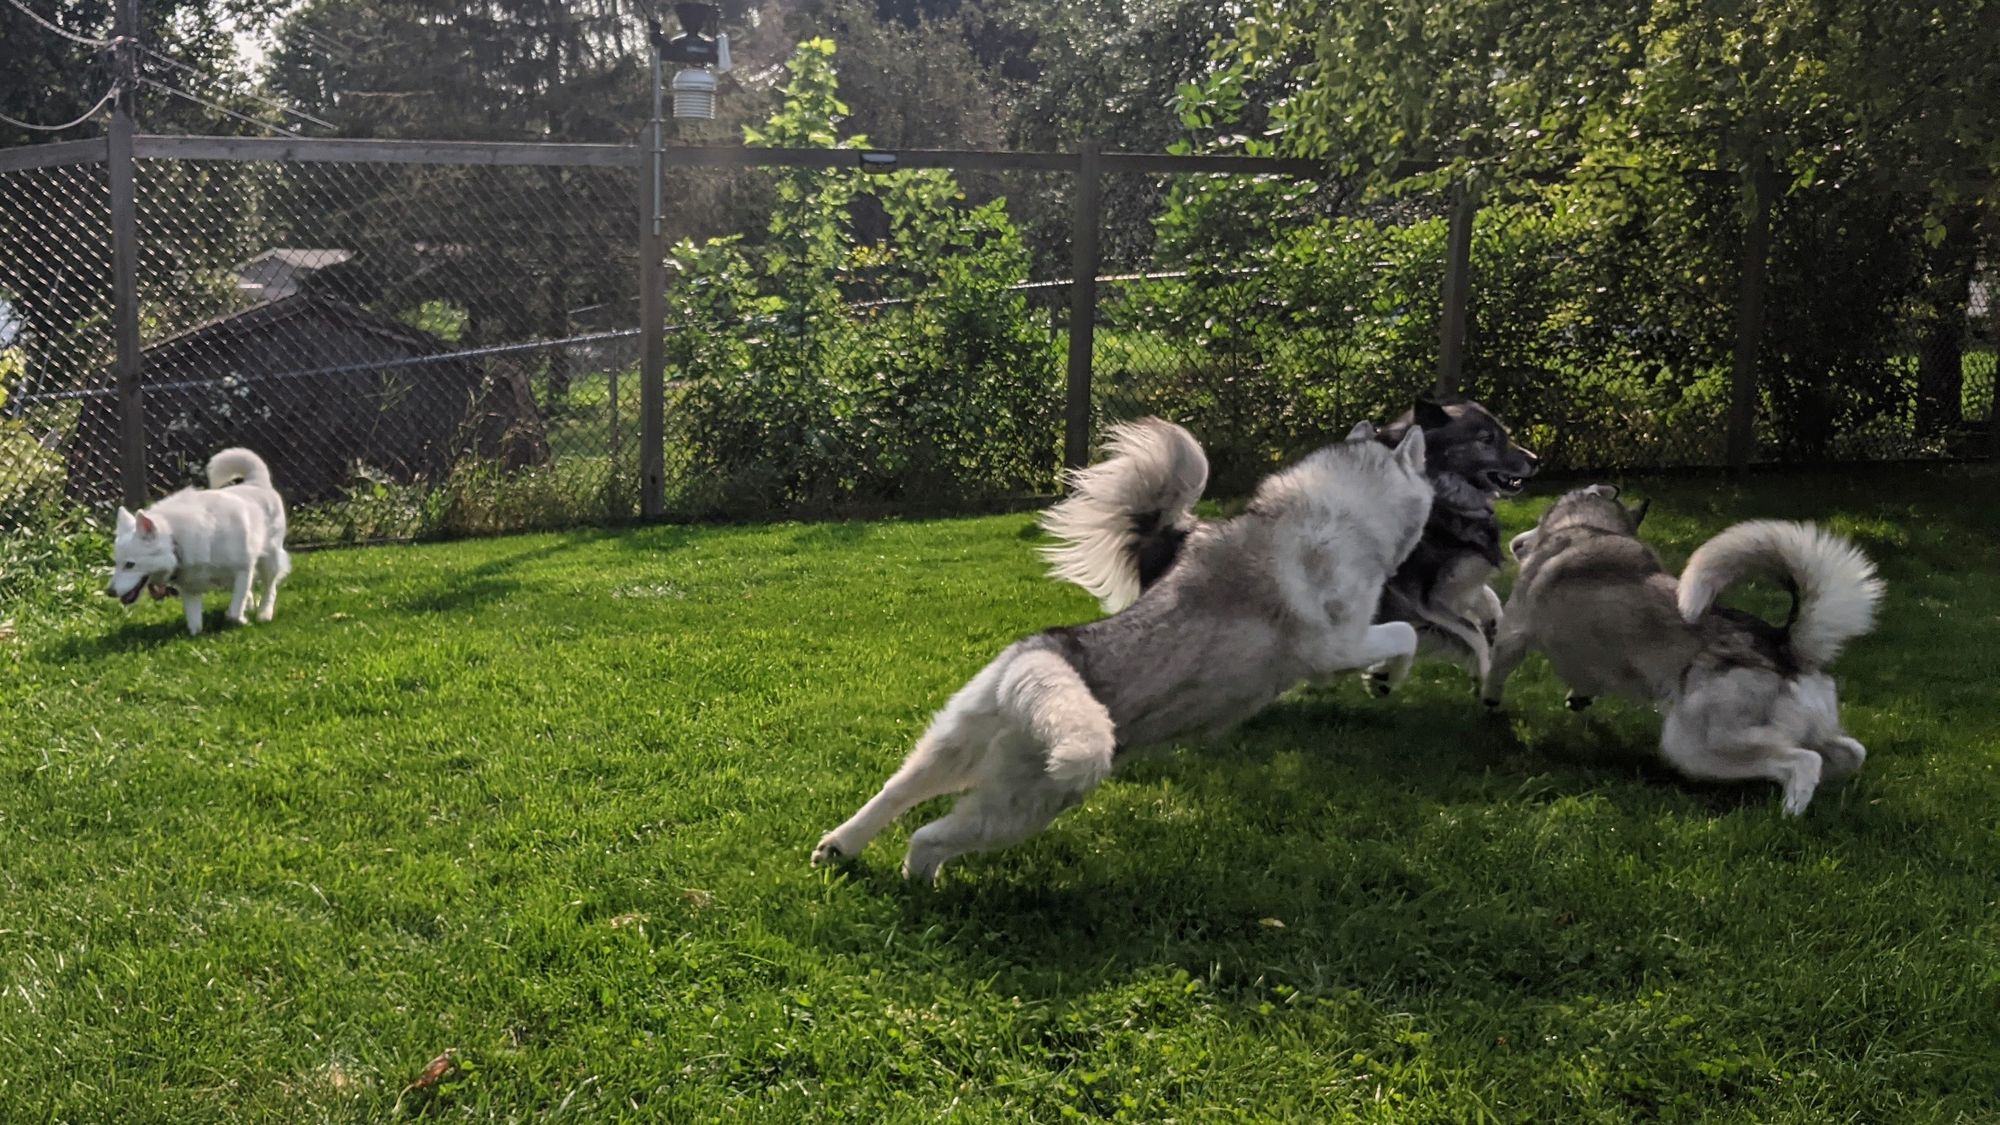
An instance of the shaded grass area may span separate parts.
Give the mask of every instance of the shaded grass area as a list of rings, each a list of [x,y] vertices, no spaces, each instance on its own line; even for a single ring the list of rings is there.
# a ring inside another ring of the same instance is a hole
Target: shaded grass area
[[[1010,638],[1094,614],[1085,596],[1038,577],[1030,517],[581,533],[303,554],[273,624],[186,638],[173,603],[122,612],[61,552],[14,568],[0,612],[0,1043],[0,1120],[376,1120],[400,1110],[476,1119],[1121,1120],[1984,1120],[2000,1113],[2000,708],[2000,525],[1989,471],[1959,469],[1630,482],[1656,500],[1647,530],[1676,566],[1703,536],[1744,515],[1822,516],[1865,542],[1891,582],[1885,623],[1841,663],[1849,725],[1873,753],[1858,779],[1824,788],[1804,819],[1781,820],[1771,788],[1688,786],[1649,764],[1654,718],[1611,702],[1578,717],[1538,659],[1515,679],[1506,718],[1484,716],[1461,674],[1430,664],[1393,700],[1370,701],[1352,684],[1298,693],[1226,740],[1138,761],[1035,841],[952,869],[937,890],[905,888],[893,873],[914,815],[843,875],[808,871],[807,850],[879,784],[941,701]],[[404,1089],[447,1049],[455,1060],[436,1084]],[[1527,526],[1544,500],[1509,506],[1510,531]]]

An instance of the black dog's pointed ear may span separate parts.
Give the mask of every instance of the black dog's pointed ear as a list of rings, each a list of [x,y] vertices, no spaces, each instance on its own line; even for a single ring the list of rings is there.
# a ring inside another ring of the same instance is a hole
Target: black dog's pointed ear
[[[1651,497],[1642,500],[1636,508],[1631,509],[1632,523],[1632,530],[1636,532],[1644,520],[1651,506]]]
[[[1436,429],[1450,424],[1451,416],[1443,404],[1428,394],[1417,397],[1414,408],[1414,419],[1417,425],[1426,429]]]

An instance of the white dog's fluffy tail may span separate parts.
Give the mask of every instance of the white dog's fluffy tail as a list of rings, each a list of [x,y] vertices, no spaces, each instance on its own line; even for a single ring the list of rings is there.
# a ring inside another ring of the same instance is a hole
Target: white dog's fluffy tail
[[[1041,550],[1053,577],[1075,583],[1099,599],[1106,612],[1116,612],[1135,600],[1145,586],[1167,569],[1196,521],[1191,510],[1205,487],[1209,467],[1201,447],[1186,429],[1157,418],[1147,418],[1111,427],[1104,461],[1070,473],[1070,496],[1044,514],[1040,524],[1062,543]]]
[[[273,487],[268,467],[262,458],[246,448],[236,447],[220,451],[211,458],[206,466],[210,488],[221,488],[239,484],[247,484],[269,489]]]
[[[1704,543],[1689,560],[1680,578],[1678,600],[1682,616],[1691,623],[1707,612],[1721,593],[1739,580],[1756,573],[1781,575],[1792,584],[1798,604],[1788,630],[1789,644],[1796,659],[1809,670],[1827,668],[1849,641],[1871,630],[1884,586],[1870,560],[1851,541],[1807,523],[1760,520],[1736,524]]]
[[[1104,705],[1095,697],[1072,665],[1056,652],[1030,650],[1014,656],[1001,672],[996,688],[996,704],[1009,719],[1031,731],[1047,752],[1047,773],[1056,780],[1084,792],[1101,782],[1113,769],[1116,744],[1115,725]]]

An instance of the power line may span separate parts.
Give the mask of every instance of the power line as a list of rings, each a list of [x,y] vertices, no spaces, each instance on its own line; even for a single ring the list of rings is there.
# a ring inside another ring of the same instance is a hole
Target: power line
[[[203,98],[154,79],[142,76],[139,81],[143,84],[215,111],[242,122],[291,138],[303,139],[298,133],[229,109]]]
[[[98,39],[86,37],[70,31],[56,24],[27,7],[21,0],[8,0],[9,3],[32,21],[49,31],[73,42],[98,49],[107,48],[116,45],[116,40]]]
[[[330,122],[292,107],[274,99],[253,93],[243,93],[242,95],[276,110],[330,130],[337,131],[337,127]],[[209,80],[211,76],[205,74],[195,68],[142,45],[140,49],[145,55],[198,79]]]
[[[19,120],[0,112],[0,121],[18,128],[41,132],[58,132],[73,128],[86,122],[118,96],[119,89],[115,87],[101,98],[96,104],[72,121],[58,125],[45,125]]]

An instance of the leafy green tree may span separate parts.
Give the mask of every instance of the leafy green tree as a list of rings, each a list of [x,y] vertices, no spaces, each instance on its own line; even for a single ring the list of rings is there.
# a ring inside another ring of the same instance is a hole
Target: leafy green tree
[[[749,247],[738,237],[674,246],[670,317],[687,328],[669,335],[669,356],[688,383],[675,415],[687,453],[688,505],[705,510],[783,509],[871,499],[953,500],[1047,487],[1054,479],[1058,393],[1053,345],[1030,321],[1015,284],[1025,278],[1029,256],[1001,201],[972,205],[951,175],[935,171],[870,174],[782,168],[773,172],[775,204],[763,242]],[[807,40],[788,63],[782,103],[766,123],[745,131],[751,144],[859,148],[868,138],[840,133],[846,107],[838,95],[831,41]],[[883,236],[865,236],[855,218],[871,207],[881,211]]]

